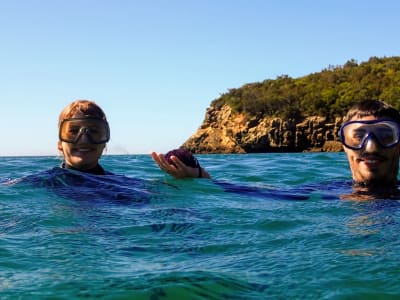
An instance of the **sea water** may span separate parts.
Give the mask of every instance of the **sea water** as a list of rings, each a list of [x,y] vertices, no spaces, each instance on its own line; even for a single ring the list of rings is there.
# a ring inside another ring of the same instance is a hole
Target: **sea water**
[[[350,174],[344,153],[301,153],[293,154],[198,155],[199,162],[212,174],[213,180],[201,179],[176,180],[160,171],[148,155],[104,156],[100,162],[105,169],[116,174],[103,178],[94,185],[85,186],[92,178],[77,177],[78,188],[60,178],[61,185],[39,184],[44,172],[60,164],[60,157],[0,157],[0,233],[0,299],[400,299],[400,206],[398,201],[388,200],[363,201],[341,200],[340,195],[351,193]],[[115,197],[119,188],[132,194],[132,201]],[[36,176],[40,180],[24,182],[25,176]]]

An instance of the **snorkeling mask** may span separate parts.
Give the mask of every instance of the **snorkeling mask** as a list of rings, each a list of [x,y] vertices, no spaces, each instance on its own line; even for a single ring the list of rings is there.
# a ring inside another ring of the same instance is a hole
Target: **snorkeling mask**
[[[87,136],[91,143],[96,144],[103,144],[108,142],[110,138],[110,131],[108,123],[104,120],[99,118],[72,118],[68,119],[65,119],[61,122],[59,130],[59,140],[68,143],[76,144],[84,133]]]
[[[360,150],[365,146],[366,142],[369,138],[374,137],[380,146],[385,149],[393,147],[399,143],[400,139],[400,131],[399,124],[393,120],[387,119],[381,119],[377,120],[370,120],[350,121],[345,123],[340,127],[339,136],[342,143],[344,145],[348,148],[355,150]]]

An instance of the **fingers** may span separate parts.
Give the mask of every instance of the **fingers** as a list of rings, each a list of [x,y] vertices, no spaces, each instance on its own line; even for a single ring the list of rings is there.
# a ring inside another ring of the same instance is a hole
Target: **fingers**
[[[152,152],[151,155],[153,159],[162,170],[164,170],[168,168],[168,164],[165,160],[164,156],[162,154],[158,154],[154,152]]]
[[[172,161],[176,164],[177,168],[177,169],[180,173],[181,178],[186,177],[197,178],[198,176],[198,168],[193,168],[183,163],[179,158],[175,156],[171,156]]]
[[[184,172],[173,165],[169,164],[165,159],[164,155],[162,154],[158,154],[154,152],[152,152],[151,155],[153,159],[157,164],[160,168],[160,169],[174,177],[178,178],[182,178],[185,177],[185,172]]]
[[[169,165],[173,167],[174,171],[173,176],[175,176],[177,178],[181,178],[192,177],[190,170],[191,168],[186,166],[179,158],[175,156],[171,156],[171,160],[174,162],[175,166],[173,165]]]
[[[167,162],[163,154],[158,154],[154,152],[150,152],[153,159],[157,164],[160,168],[162,170],[167,173],[176,178],[197,178],[199,175],[199,168],[193,168],[184,164],[179,158],[175,156],[171,156],[171,160],[174,162],[175,166]],[[202,168],[203,174],[202,178],[211,178],[207,171]]]
[[[154,161],[159,165],[160,165],[160,160],[157,153],[153,152],[151,152],[151,156]]]
[[[172,154],[171,159],[175,164],[177,168],[177,169],[181,169],[184,170],[187,166],[177,157],[173,155]]]

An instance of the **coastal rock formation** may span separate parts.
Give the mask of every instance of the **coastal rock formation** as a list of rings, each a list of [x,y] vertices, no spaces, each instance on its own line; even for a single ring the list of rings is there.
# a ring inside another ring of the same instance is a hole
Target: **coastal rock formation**
[[[234,113],[228,105],[224,105],[219,108],[211,106],[207,110],[203,123],[196,133],[191,136],[181,147],[189,150],[194,153],[251,153],[274,152],[293,152],[316,151],[342,151],[342,147],[338,139],[337,133],[343,119],[339,118],[332,120],[328,120],[324,117],[316,116],[306,118],[299,123],[291,119],[285,120],[277,118],[259,116]]]

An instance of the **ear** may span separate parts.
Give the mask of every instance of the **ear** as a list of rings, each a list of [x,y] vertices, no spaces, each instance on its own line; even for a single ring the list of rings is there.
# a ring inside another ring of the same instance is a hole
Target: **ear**
[[[58,141],[57,146],[58,150],[62,152],[63,150],[62,146],[62,142],[60,141]]]

